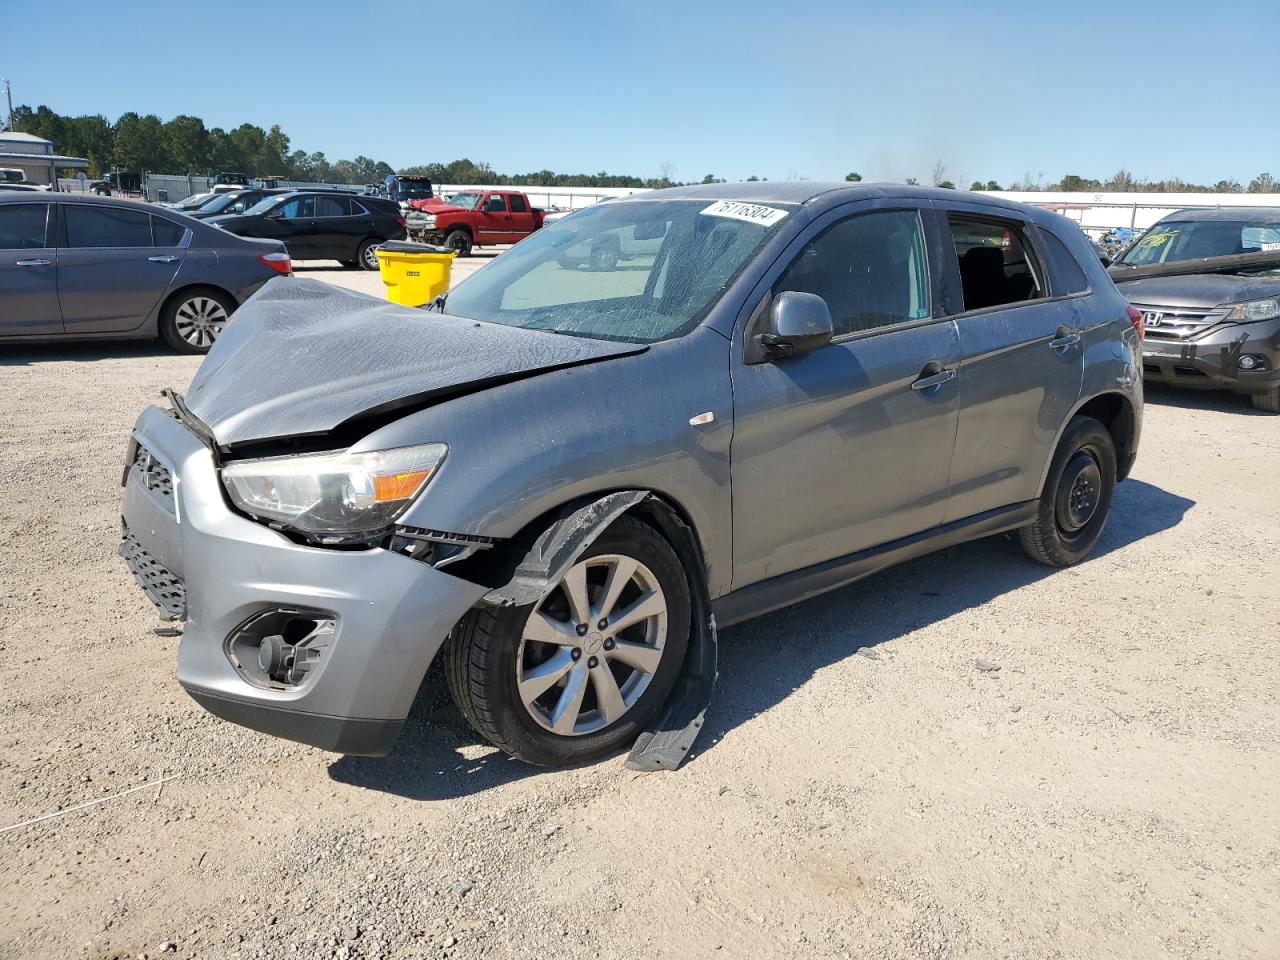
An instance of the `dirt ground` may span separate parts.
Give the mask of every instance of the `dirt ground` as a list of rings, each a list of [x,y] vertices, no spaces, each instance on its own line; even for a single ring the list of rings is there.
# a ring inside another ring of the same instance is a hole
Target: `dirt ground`
[[[0,957],[681,958],[1280,958],[1280,598],[1280,418],[1259,414],[1238,398],[1150,389],[1142,451],[1093,559],[1072,571],[1052,572],[1025,559],[1016,543],[1001,537],[949,550],[722,634],[721,678],[699,749],[680,772],[637,776],[617,758],[563,773],[534,770],[482,746],[460,719],[433,673],[391,758],[349,759],[256,734],[205,715],[173,680],[175,644],[115,554],[123,442],[138,411],[166,385],[185,386],[198,363],[148,345],[0,347],[0,770]],[[309,274],[360,286],[376,277],[317,269]]]

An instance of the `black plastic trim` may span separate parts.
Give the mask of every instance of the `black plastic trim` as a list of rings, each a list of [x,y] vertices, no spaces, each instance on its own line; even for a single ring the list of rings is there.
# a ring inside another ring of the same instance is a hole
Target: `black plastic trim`
[[[229,698],[184,686],[185,691],[202,707],[216,716],[245,727],[333,752],[353,755],[382,756],[389,753],[404,724],[404,720],[348,718],[310,713]]]

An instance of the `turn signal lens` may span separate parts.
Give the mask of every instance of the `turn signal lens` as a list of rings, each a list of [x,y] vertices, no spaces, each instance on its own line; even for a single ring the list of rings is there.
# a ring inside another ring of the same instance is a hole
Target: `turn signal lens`
[[[373,475],[374,500],[379,503],[406,500],[414,496],[422,485],[430,475],[430,469],[421,471],[383,476]]]

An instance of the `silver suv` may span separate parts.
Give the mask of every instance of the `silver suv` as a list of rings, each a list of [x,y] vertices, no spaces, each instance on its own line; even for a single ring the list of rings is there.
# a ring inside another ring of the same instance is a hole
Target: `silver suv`
[[[228,720],[332,750],[375,755],[389,750],[438,651],[460,710],[483,737],[521,759],[550,766],[596,758],[649,733],[670,764],[692,743],[714,675],[715,628],[820,594],[900,561],[967,540],[1016,530],[1032,558],[1055,567],[1078,563],[1093,547],[1136,454],[1142,420],[1140,324],[1073,223],[1046,211],[949,190],[792,182],[685,187],[601,203],[540,231],[452,290],[438,311],[404,309],[308,280],[273,281],[228,324],[185,394],[141,413],[128,448],[121,550],[140,584],[169,617],[184,620],[177,679],[200,704]],[[636,251],[630,258],[593,256],[627,241]]]

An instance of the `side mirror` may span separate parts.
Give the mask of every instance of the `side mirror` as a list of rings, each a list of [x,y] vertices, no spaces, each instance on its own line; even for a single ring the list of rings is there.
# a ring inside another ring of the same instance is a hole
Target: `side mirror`
[[[777,295],[773,300],[764,331],[756,337],[766,359],[775,360],[811,351],[828,344],[835,333],[828,306],[823,298],[815,294],[792,291],[785,291]]]

